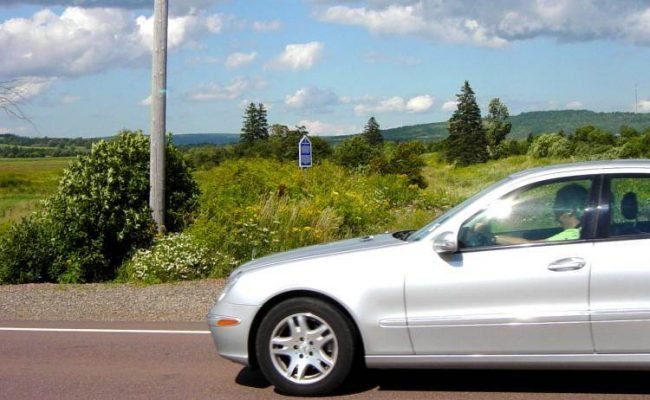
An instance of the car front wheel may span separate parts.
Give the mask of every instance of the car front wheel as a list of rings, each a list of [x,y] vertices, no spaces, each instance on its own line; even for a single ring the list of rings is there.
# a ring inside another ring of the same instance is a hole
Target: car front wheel
[[[318,395],[328,393],[340,386],[349,374],[354,361],[355,347],[354,333],[348,318],[330,304],[314,298],[295,298],[281,302],[271,309],[261,322],[256,341],[256,354],[262,373],[281,392],[294,395]]]

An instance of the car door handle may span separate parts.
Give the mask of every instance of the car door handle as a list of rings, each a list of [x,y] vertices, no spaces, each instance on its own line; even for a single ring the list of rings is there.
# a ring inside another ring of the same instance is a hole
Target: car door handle
[[[555,261],[548,265],[548,269],[552,271],[561,272],[569,271],[578,270],[582,268],[586,265],[586,261],[584,259],[577,257],[569,257],[571,258],[566,258]]]

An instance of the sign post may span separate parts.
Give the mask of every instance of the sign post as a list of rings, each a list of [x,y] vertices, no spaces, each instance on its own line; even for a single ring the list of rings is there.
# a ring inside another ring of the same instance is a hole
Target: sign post
[[[307,135],[303,135],[299,142],[298,146],[299,154],[299,165],[300,169],[312,167],[312,144],[310,140]]]

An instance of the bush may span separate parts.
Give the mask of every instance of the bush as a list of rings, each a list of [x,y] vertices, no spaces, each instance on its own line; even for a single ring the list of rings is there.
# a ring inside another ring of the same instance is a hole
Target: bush
[[[184,151],[185,158],[193,168],[199,169],[208,169],[216,166],[227,159],[234,157],[234,152],[232,146],[212,146],[207,145],[203,146],[190,148]]]
[[[537,158],[551,157],[552,158],[565,158],[570,156],[572,152],[571,142],[567,138],[556,133],[548,133],[535,137],[528,150],[528,155]]]
[[[140,132],[130,132],[124,131],[110,141],[101,141],[93,145],[91,153],[74,161],[65,171],[56,194],[48,200],[42,218],[18,224],[15,234],[7,240],[19,240],[38,231],[43,241],[50,244],[57,252],[42,252],[38,259],[42,266],[23,264],[26,271],[23,275],[34,281],[90,282],[114,279],[118,266],[136,249],[150,245],[154,235],[153,223],[149,206],[149,139]],[[178,231],[188,224],[196,207],[198,188],[179,152],[168,144],[166,171],[166,223],[169,230]],[[22,263],[19,254],[1,258],[0,270]],[[49,269],[49,273],[26,273],[31,267],[32,271]]]
[[[55,237],[52,226],[42,213],[37,213],[32,216],[24,219],[11,227],[7,233],[0,238],[0,283],[9,283],[14,284],[56,280],[56,276],[53,272],[56,268],[60,253],[59,242],[52,239]]]
[[[334,159],[336,163],[347,168],[357,168],[367,166],[374,157],[379,154],[380,149],[375,146],[371,146],[367,140],[361,136],[355,136],[344,141],[334,148]]]
[[[395,145],[386,145],[381,153],[371,160],[371,169],[376,172],[383,174],[393,174],[404,175],[407,177],[410,184],[414,184],[421,188],[425,188],[427,184],[422,174],[422,169],[426,163],[419,156],[424,152],[423,145],[419,142],[408,142]]]
[[[138,250],[131,259],[122,266],[119,274],[121,279],[129,281],[139,281],[147,283],[158,283],[203,278],[211,274],[221,275],[222,269],[228,269],[233,260],[225,256],[216,258],[214,253],[209,254],[207,249],[194,241],[191,236],[181,233],[169,235],[157,240],[151,249]]]

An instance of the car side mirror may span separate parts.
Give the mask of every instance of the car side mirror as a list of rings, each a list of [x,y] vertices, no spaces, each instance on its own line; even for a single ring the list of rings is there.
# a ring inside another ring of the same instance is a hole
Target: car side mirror
[[[440,254],[449,253],[455,253],[458,249],[458,243],[456,234],[453,232],[447,231],[441,233],[435,237],[433,243],[433,247],[435,252]]]

